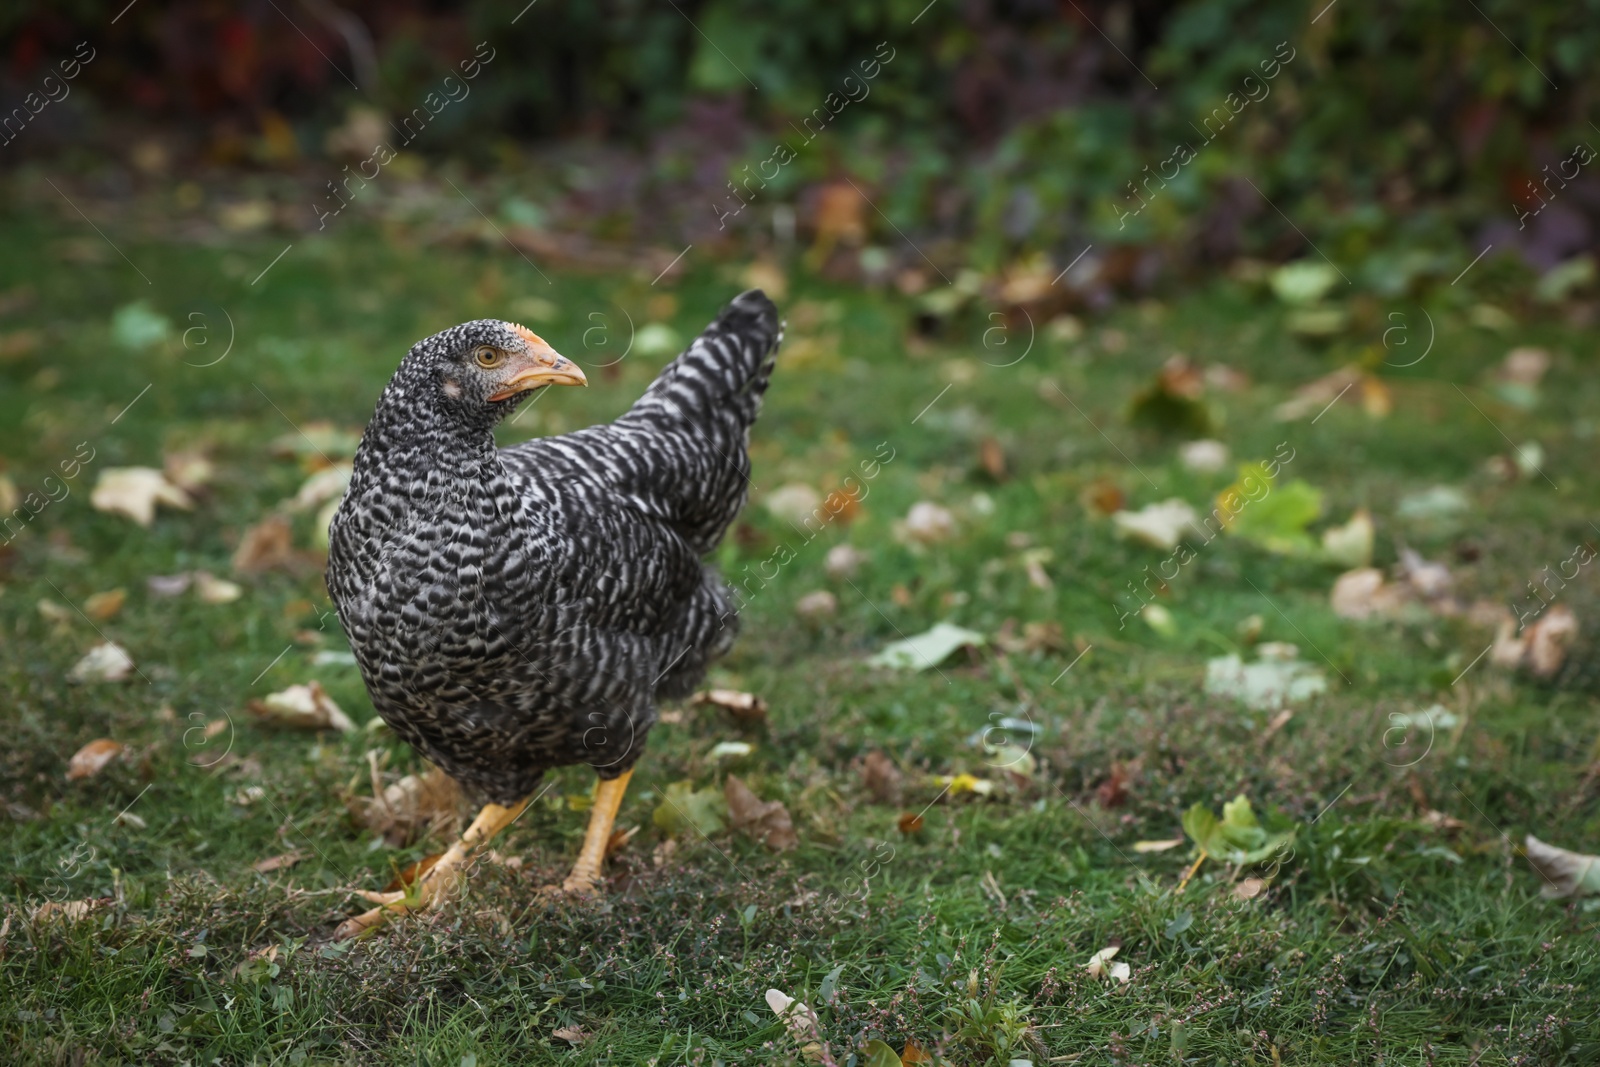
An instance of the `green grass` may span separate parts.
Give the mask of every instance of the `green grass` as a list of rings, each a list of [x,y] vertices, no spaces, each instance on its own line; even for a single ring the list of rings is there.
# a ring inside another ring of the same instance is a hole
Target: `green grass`
[[[242,710],[246,700],[316,676],[360,724],[373,717],[354,668],[311,665],[315,650],[343,648],[317,570],[240,578],[248,592],[227,606],[150,596],[144,579],[201,567],[225,575],[240,533],[296,491],[306,471],[268,446],[318,419],[357,429],[406,346],[443,326],[548,299],[559,317],[534,325],[562,351],[605,363],[590,313],[695,331],[738,286],[736,269],[697,262],[680,284],[551,270],[549,285],[501,245],[469,247],[352,227],[304,240],[253,285],[285,241],[194,244],[114,233],[149,285],[117,255],[87,266],[56,255],[83,227],[11,214],[1,221],[0,295],[31,287],[0,328],[37,331],[38,348],[0,364],[0,455],[25,494],[87,440],[96,457],[13,543],[0,600],[7,933],[0,935],[0,1031],[10,1063],[753,1063],[801,1057],[762,999],[774,986],[817,1006],[832,1060],[844,1065],[863,1039],[912,1040],[959,1063],[1074,1057],[1078,1063],[1556,1063],[1600,1060],[1600,927],[1587,904],[1547,901],[1515,846],[1525,831],[1577,849],[1600,851],[1600,814],[1586,773],[1600,721],[1583,691],[1537,686],[1480,662],[1452,685],[1490,638],[1461,617],[1358,625],[1333,616],[1326,597],[1339,568],[1219,538],[1165,591],[1175,633],[1118,625],[1114,597],[1164,555],[1121,540],[1083,501],[1097,482],[1116,484],[1136,506],[1177,495],[1203,507],[1233,476],[1184,472],[1173,441],[1127,423],[1128,401],[1174,351],[1246,371],[1251,387],[1209,397],[1236,461],[1296,449],[1289,473],[1325,491],[1324,525],[1366,505],[1377,517],[1380,566],[1404,543],[1452,566],[1462,598],[1507,601],[1586,537],[1595,497],[1593,337],[1503,291],[1480,292],[1520,314],[1513,337],[1473,330],[1463,289],[1428,298],[1439,338],[1428,360],[1386,374],[1395,413],[1375,420],[1349,395],[1316,421],[1274,422],[1270,410],[1301,383],[1382,348],[1315,351],[1286,333],[1282,309],[1230,281],[1112,314],[1074,344],[1041,336],[1015,366],[983,349],[983,309],[909,346],[910,300],[800,279],[785,303],[792,339],[755,437],[755,501],[719,559],[732,576],[790,546],[795,557],[751,600],[739,646],[711,681],[760,693],[772,706],[766,726],[745,728],[700,707],[655,730],[621,819],[644,830],[612,864],[612,888],[599,904],[547,906],[536,895],[575,855],[589,773],[570,768],[496,847],[521,866],[479,865],[464,900],[351,947],[326,942],[352,898],[443,843],[437,835],[394,849],[348,816],[343,797],[368,793],[367,749],[384,752],[390,779],[417,760],[384,732],[319,737],[263,731]],[[685,838],[659,867],[651,814],[669,782],[720,783],[710,747],[733,738],[756,746],[731,769],[791,810],[802,844],[780,855],[736,834]],[[1242,872],[1208,861],[1179,895],[1188,850],[1136,854],[1134,841],[1176,837],[1183,810],[1241,794],[1298,841],[1255,900],[1233,894]],[[1331,687],[1263,741],[1271,716],[1203,693],[1206,658],[1239,649],[1247,617],[1327,673]],[[219,471],[193,512],[163,510],[149,530],[88,506],[98,472],[203,446]],[[910,676],[867,671],[864,656],[944,618],[992,634],[1008,621],[1059,624],[1063,647],[966,659]],[[760,505],[783,483],[838,484],[885,443],[891,450],[856,520],[803,543]],[[665,360],[632,353],[586,389],[552,391],[505,438],[566,431],[622,412]],[[1480,387],[1511,343],[1546,344],[1557,356],[1540,408],[1524,414]],[[135,299],[209,333],[131,353],[112,340],[111,312]],[[1454,529],[1418,529],[1394,517],[1401,496],[1440,483],[1463,487],[1475,507]],[[124,685],[72,686],[66,676],[99,628],[130,651],[143,674]],[[1003,715],[1032,719],[1034,774],[1010,778],[970,738]],[[922,498],[951,507],[960,525],[952,542],[915,552],[893,539],[892,525]],[[1497,482],[1484,462],[1509,448],[1500,433],[1542,443],[1548,476]],[[1463,725],[1396,750],[1390,716],[1439,702]],[[112,620],[54,622],[36,608],[123,587],[129,600]],[[71,753],[100,736],[128,744],[131,757],[82,782],[63,776]],[[859,768],[871,750],[887,752],[906,774],[902,804],[875,803]],[[969,771],[998,782],[993,798],[942,797],[929,776]],[[826,549],[848,541],[870,554],[852,586],[825,575]],[[1113,942],[1133,971],[1126,987],[1092,980],[1084,964]],[[796,622],[794,601],[816,588],[838,595],[838,615],[815,627]],[[107,898],[82,922],[29,919],[39,902]],[[1017,533],[1048,552],[1049,589],[1031,584]],[[1362,337],[1376,345],[1390,307],[1357,302]],[[1003,446],[1009,470],[998,483],[978,463],[984,437]],[[293,848],[307,858],[266,876],[250,865]],[[1587,572],[1568,590],[1575,607],[1599,601]],[[1423,826],[1429,807],[1463,820],[1454,833]],[[897,817],[926,808],[922,832],[901,835]],[[595,1035],[578,1049],[551,1034],[569,1025]],[[296,546],[312,545],[311,516],[299,514]]]

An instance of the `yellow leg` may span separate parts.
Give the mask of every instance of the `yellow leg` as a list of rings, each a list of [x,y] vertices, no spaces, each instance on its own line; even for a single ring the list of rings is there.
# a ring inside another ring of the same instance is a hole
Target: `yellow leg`
[[[479,849],[520,815],[530,801],[525,799],[510,807],[490,803],[484,807],[469,827],[412,889],[412,893],[401,892],[368,896],[381,901],[380,906],[344,921],[334,934],[335,940],[344,940],[382,924],[391,916],[425,908],[442,899],[462,869]]]
[[[580,853],[571,873],[562,885],[562,891],[571,894],[590,894],[596,891],[607,846],[613,831],[615,820],[633,772],[631,768],[615,779],[600,783]]]

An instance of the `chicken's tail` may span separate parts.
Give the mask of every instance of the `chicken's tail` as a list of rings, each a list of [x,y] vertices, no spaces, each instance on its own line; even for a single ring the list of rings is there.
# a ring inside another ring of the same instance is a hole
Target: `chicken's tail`
[[[756,421],[784,331],[775,306],[762,291],[754,288],[733,299],[686,351],[666,367],[624,418],[658,425],[686,423],[703,433],[715,448],[743,447],[743,433]]]

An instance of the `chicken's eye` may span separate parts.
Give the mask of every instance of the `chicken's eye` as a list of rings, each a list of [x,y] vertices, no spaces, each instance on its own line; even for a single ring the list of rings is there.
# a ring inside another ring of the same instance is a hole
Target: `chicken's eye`
[[[504,361],[506,354],[490,346],[480,346],[474,352],[474,358],[478,365],[485,368],[492,368]]]

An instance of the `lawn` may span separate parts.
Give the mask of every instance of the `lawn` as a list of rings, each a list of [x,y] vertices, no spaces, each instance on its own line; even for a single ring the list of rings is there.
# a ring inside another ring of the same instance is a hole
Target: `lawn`
[[[1493,261],[1417,300],[1334,292],[1351,323],[1331,342],[1290,331],[1292,312],[1245,272],[1068,324],[991,319],[983,299],[936,317],[919,298],[788,274],[788,338],[754,441],[753,501],[717,559],[748,591],[741,641],[709,681],[767,701],[765,719],[739,719],[703,703],[666,709],[619,819],[641,830],[614,855],[602,900],[549,904],[538,894],[576,855],[593,775],[563,770],[446,908],[353,944],[328,941],[357,898],[448,841],[447,822],[397,844],[358,818],[363,798],[422,766],[374,717],[322,586],[313,508],[285,504],[359,430],[395,364],[414,340],[472,317],[523,319],[590,370],[591,389],[552,391],[502,430],[506,441],[570,430],[623,412],[670,356],[749,276],[696,248],[675,272],[536,269],[502,244],[351,224],[298,238],[191,239],[179,227],[113,226],[111,250],[76,215],[12,208],[0,220],[0,453],[16,490],[54,498],[1,551],[6,903],[0,942],[0,1031],[13,1064],[409,1064],[861,1062],[869,1038],[957,1063],[1600,1063],[1600,915],[1588,900],[1547,900],[1520,848],[1525,834],[1597,852],[1595,647],[1582,632],[1553,680],[1496,665],[1484,603],[1533,605],[1528,581],[1596,539],[1594,332],[1537,303]],[[1320,540],[1364,507],[1374,519],[1374,566],[1390,572],[1406,548],[1447,569],[1457,610],[1418,601],[1362,621],[1336,615],[1329,594],[1342,571]],[[1197,539],[1173,577],[1172,553],[1119,535],[1108,513],[1180,498],[1206,514],[1245,463],[1290,455],[1245,529]],[[656,824],[665,789],[682,782],[714,802],[730,772],[790,812],[799,846],[779,853],[733,829]],[[148,528],[90,505],[102,472],[200,452],[215,468],[188,510],[162,506]],[[1285,642],[1326,691],[1256,708],[1206,686],[1209,662],[1235,653],[1249,664]],[[1283,845],[1245,863],[1196,851],[1182,824],[1195,804],[1215,813],[1240,795]],[[349,733],[267,729],[246,703],[315,678],[357,724]],[[925,670],[870,668],[869,656],[946,620],[989,637]],[[854,475],[861,499],[812,537],[767,505]],[[236,574],[231,561],[244,531],[277,513],[290,519],[294,554],[272,570]],[[1370,378],[1291,420],[1274,413],[1296,390],[1353,360]],[[1495,370],[1517,345],[1548,349],[1552,366],[1534,394],[1495,387]],[[102,639],[126,648],[137,669],[122,683],[74,684],[73,666]],[[238,599],[156,595],[147,579],[199,571],[239,584]],[[766,1003],[773,987],[815,1008],[822,1047],[803,1049]],[[1201,417],[1232,458],[1209,472],[1179,460]],[[1600,587],[1587,566],[1556,597],[1593,631]],[[68,759],[97,738],[125,746],[100,772],[68,780]],[[1174,353],[1211,372],[1147,399]],[[853,575],[829,573],[829,551],[846,544],[864,554]],[[947,509],[950,529],[909,524],[919,501]],[[817,590],[835,598],[801,618],[795,604]],[[1126,973],[1087,965],[1111,945]]]

